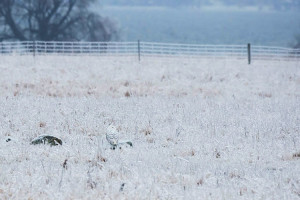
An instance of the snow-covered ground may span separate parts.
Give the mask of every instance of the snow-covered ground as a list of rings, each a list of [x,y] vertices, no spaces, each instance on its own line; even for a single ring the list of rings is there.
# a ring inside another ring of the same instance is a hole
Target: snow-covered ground
[[[135,57],[52,57],[0,56],[0,199],[172,199],[300,199],[300,154],[300,149],[300,62],[258,61],[248,66],[245,60],[210,60],[175,58],[145,58],[139,63]],[[112,151],[104,137],[106,129],[111,122],[118,127],[121,139],[130,139],[134,147],[125,146]],[[63,140],[63,146],[30,145],[31,139],[43,134],[55,135]]]

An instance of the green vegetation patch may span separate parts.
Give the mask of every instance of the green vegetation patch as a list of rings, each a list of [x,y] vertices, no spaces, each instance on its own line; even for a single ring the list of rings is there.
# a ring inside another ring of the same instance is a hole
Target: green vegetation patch
[[[32,140],[31,144],[35,145],[40,144],[50,144],[50,146],[53,146],[62,145],[62,140],[56,137],[47,135],[43,135],[45,136],[39,136],[36,138]]]

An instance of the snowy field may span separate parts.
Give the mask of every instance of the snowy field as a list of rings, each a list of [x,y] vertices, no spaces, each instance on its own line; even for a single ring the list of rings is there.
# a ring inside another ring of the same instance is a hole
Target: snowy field
[[[227,60],[165,59],[161,58],[143,59],[140,63],[133,57],[53,57],[0,56],[0,199],[300,199],[300,62],[258,61],[248,66],[246,60]],[[112,151],[104,137],[107,127],[111,123],[118,127],[121,139],[130,139],[134,147],[124,146]],[[63,146],[30,145],[31,139],[43,134],[55,135],[63,140]]]

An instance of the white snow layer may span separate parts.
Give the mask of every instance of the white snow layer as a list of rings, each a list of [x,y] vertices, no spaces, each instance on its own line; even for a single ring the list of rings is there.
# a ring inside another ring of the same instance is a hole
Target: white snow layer
[[[262,61],[247,65],[246,60],[228,60],[169,58],[145,58],[139,63],[135,57],[87,57],[40,56],[35,58],[28,56],[0,56],[0,199],[300,199],[300,62]],[[106,128],[112,123],[118,128],[120,139],[132,141],[133,147],[124,145],[114,151],[104,139]],[[63,146],[29,145],[32,139],[44,133],[62,138]]]

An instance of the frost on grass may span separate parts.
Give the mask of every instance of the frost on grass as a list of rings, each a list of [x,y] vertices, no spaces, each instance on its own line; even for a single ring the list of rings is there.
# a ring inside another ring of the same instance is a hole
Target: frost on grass
[[[34,60],[30,57],[2,57],[0,61],[0,146],[0,199],[95,199],[99,198],[126,199],[260,199],[297,199],[300,194],[299,158],[300,144],[300,67],[298,62],[257,62],[249,66],[238,60],[192,60],[184,59],[166,60],[162,58],[155,58],[138,63],[132,58],[60,57],[38,57]],[[125,145],[112,151],[105,137],[107,127],[113,123],[119,133],[119,141],[130,140],[134,146]],[[63,141],[63,145],[30,145],[31,140],[41,135],[54,135]]]

